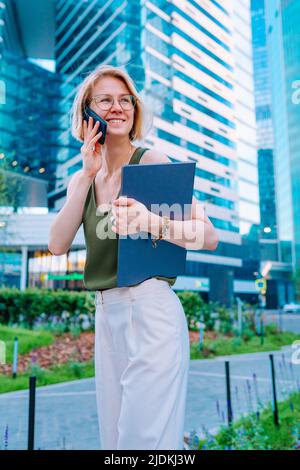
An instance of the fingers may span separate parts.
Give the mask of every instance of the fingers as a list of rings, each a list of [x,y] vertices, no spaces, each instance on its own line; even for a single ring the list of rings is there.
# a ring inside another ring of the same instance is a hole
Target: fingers
[[[99,127],[99,123],[100,125],[99,121],[96,121],[96,122],[89,135],[89,137],[94,137],[94,136],[97,131]]]
[[[95,142],[99,139],[102,134],[101,130],[100,132],[95,135],[89,142],[89,144],[91,144]]]
[[[83,128],[84,140],[85,148],[88,148],[99,139],[102,134],[102,132],[97,133],[100,123],[98,120],[93,127],[93,118],[89,117],[89,119],[88,124],[85,119],[83,123]]]
[[[93,118],[91,117],[89,117],[88,124],[84,118],[83,123],[83,129],[84,137],[86,138],[90,136],[94,136],[94,135],[98,128],[100,123],[98,122],[100,121],[96,121],[95,125],[93,127]]]
[[[92,139],[87,142],[86,141],[82,147],[81,146],[81,151],[87,154],[91,153],[89,152],[93,152],[96,150],[97,142],[100,137],[102,134],[101,130],[100,132],[95,135]]]
[[[85,118],[83,121],[83,130],[84,142],[86,138],[87,128],[87,124]]]
[[[92,117],[89,117],[88,124],[88,129],[89,133],[90,133],[93,127],[93,121]]]
[[[133,198],[132,198],[125,196],[120,196],[119,198],[113,201],[113,204],[117,206],[130,206],[132,205],[137,201]]]

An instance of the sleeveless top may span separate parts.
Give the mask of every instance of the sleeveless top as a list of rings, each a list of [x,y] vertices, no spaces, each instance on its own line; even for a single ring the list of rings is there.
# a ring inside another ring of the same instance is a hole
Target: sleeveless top
[[[118,236],[118,234],[111,230],[111,210],[103,212],[96,206],[95,187],[95,178],[94,178],[87,195],[84,207],[82,220],[86,247],[86,259],[84,269],[84,277],[83,282],[86,289],[91,290],[104,290],[117,287]],[[134,152],[128,164],[138,164],[143,154],[148,148],[138,147]],[[165,280],[172,286],[176,281],[177,277],[167,277],[156,275],[155,278]],[[121,188],[116,198],[118,198],[121,191]]]

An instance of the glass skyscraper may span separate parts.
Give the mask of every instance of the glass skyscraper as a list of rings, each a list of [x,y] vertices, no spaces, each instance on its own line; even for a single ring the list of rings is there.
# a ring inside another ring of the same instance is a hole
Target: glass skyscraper
[[[262,239],[274,240],[273,244],[268,243],[272,248],[272,260],[277,252],[277,231],[276,208],[275,183],[273,155],[274,141],[271,104],[272,100],[270,76],[269,63],[267,47],[267,39],[265,5],[265,0],[251,0],[252,19],[253,60],[255,75],[254,74],[256,111],[258,160],[261,225],[260,235]]]
[[[48,202],[47,193],[56,178],[56,153],[59,146],[58,137],[60,133],[59,122],[60,84],[60,77],[33,63],[30,53],[41,51],[41,37],[35,38],[32,28],[34,21],[38,26],[40,18],[36,16],[36,11],[29,11],[24,2],[17,2],[13,0],[0,0],[0,183],[1,187],[0,204],[0,242],[1,248],[0,261],[1,283],[20,288],[22,273],[26,271],[27,261],[37,244],[36,239],[29,249],[27,243],[28,234],[23,231],[17,214],[22,213],[23,220],[35,213],[48,212]],[[31,13],[30,26],[26,20],[26,15]],[[33,225],[27,224],[32,230],[32,239],[35,235]],[[43,223],[37,223],[37,228]]]
[[[276,183],[275,178],[274,136],[272,115],[273,111],[273,100],[271,82],[271,65],[268,47],[268,35],[266,15],[266,8],[267,2],[263,0],[251,0],[252,18],[253,54],[255,77],[255,91],[257,134],[259,184],[261,221],[260,232],[260,247],[261,261],[259,278],[263,274],[267,280],[267,290],[266,295],[267,307],[273,308],[293,300],[293,287],[291,279],[292,267],[288,258],[283,258],[280,254],[280,242],[278,236]]]
[[[100,63],[124,66],[133,78],[142,96],[151,107],[154,115],[153,128],[143,144],[157,147],[175,161],[197,161],[194,194],[199,200],[205,202],[206,212],[218,230],[220,242],[216,252],[187,252],[187,273],[186,286],[193,286],[189,280],[197,276],[197,282],[208,288],[218,270],[219,284],[228,284],[228,277],[234,279],[234,291],[253,295],[253,266],[243,262],[245,255],[243,240],[253,233],[259,222],[259,208],[254,93],[251,36],[251,16],[249,0],[241,0],[236,4],[212,0],[168,1],[156,0],[144,2],[134,0],[129,2],[118,0],[79,2],[68,0],[56,2],[56,43],[55,47],[57,70],[64,78],[64,96],[62,105],[67,116],[79,82]],[[59,209],[64,200],[67,177],[81,166],[78,144],[71,137],[65,119],[64,150],[60,151],[58,174],[63,180],[51,194],[53,207]]]
[[[273,117],[275,140],[275,166],[277,205],[278,233],[281,247],[280,252],[281,261],[292,262],[294,267],[299,267],[300,263],[300,142],[299,130],[300,126],[300,117],[299,106],[293,101],[294,84],[300,75],[300,3],[296,0],[275,0],[266,3],[267,23],[267,38],[270,61],[272,94]]]
[[[48,184],[54,181],[56,176],[56,154],[58,146],[59,124],[60,115],[58,109],[58,105],[60,101],[60,80],[58,76],[42,68],[28,60],[20,32],[14,2],[3,0],[0,3],[0,78],[5,87],[0,108],[0,169],[4,167],[23,177],[20,181],[26,183],[26,178],[31,177],[31,185],[26,185],[25,198],[22,205],[47,207],[47,195],[46,191]]]

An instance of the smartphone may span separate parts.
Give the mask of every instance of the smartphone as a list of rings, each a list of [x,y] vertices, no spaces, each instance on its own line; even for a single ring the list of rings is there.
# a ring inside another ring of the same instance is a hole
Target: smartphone
[[[98,140],[99,144],[104,144],[106,135],[107,126],[107,122],[96,113],[89,107],[85,107],[83,111],[83,115],[84,121],[85,119],[88,124],[89,117],[93,117],[93,125],[95,125],[96,121],[99,121],[98,134],[101,130],[102,134]]]

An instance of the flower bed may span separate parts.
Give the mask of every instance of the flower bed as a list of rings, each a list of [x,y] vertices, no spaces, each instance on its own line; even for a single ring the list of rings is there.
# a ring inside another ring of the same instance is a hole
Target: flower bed
[[[94,355],[94,332],[84,332],[74,338],[70,333],[66,333],[58,337],[53,344],[35,349],[24,355],[19,355],[18,360],[18,373],[26,372],[32,364],[37,364],[41,367],[47,369],[51,367],[61,365],[71,360],[81,362],[85,362],[91,360]],[[12,374],[12,364],[5,364],[0,366],[0,374],[8,375]]]
[[[32,364],[37,364],[41,367],[47,369],[51,367],[64,364],[71,360],[75,362],[85,362],[94,358],[94,332],[83,332],[79,335],[75,337],[70,333],[65,333],[58,336],[53,344],[34,349],[27,354],[19,355],[18,360],[18,373],[26,372]],[[12,375],[12,364],[0,365],[0,374],[8,375]],[[199,333],[193,331],[189,331],[190,343],[199,342]],[[208,332],[207,336],[213,339],[218,335],[214,332]]]

